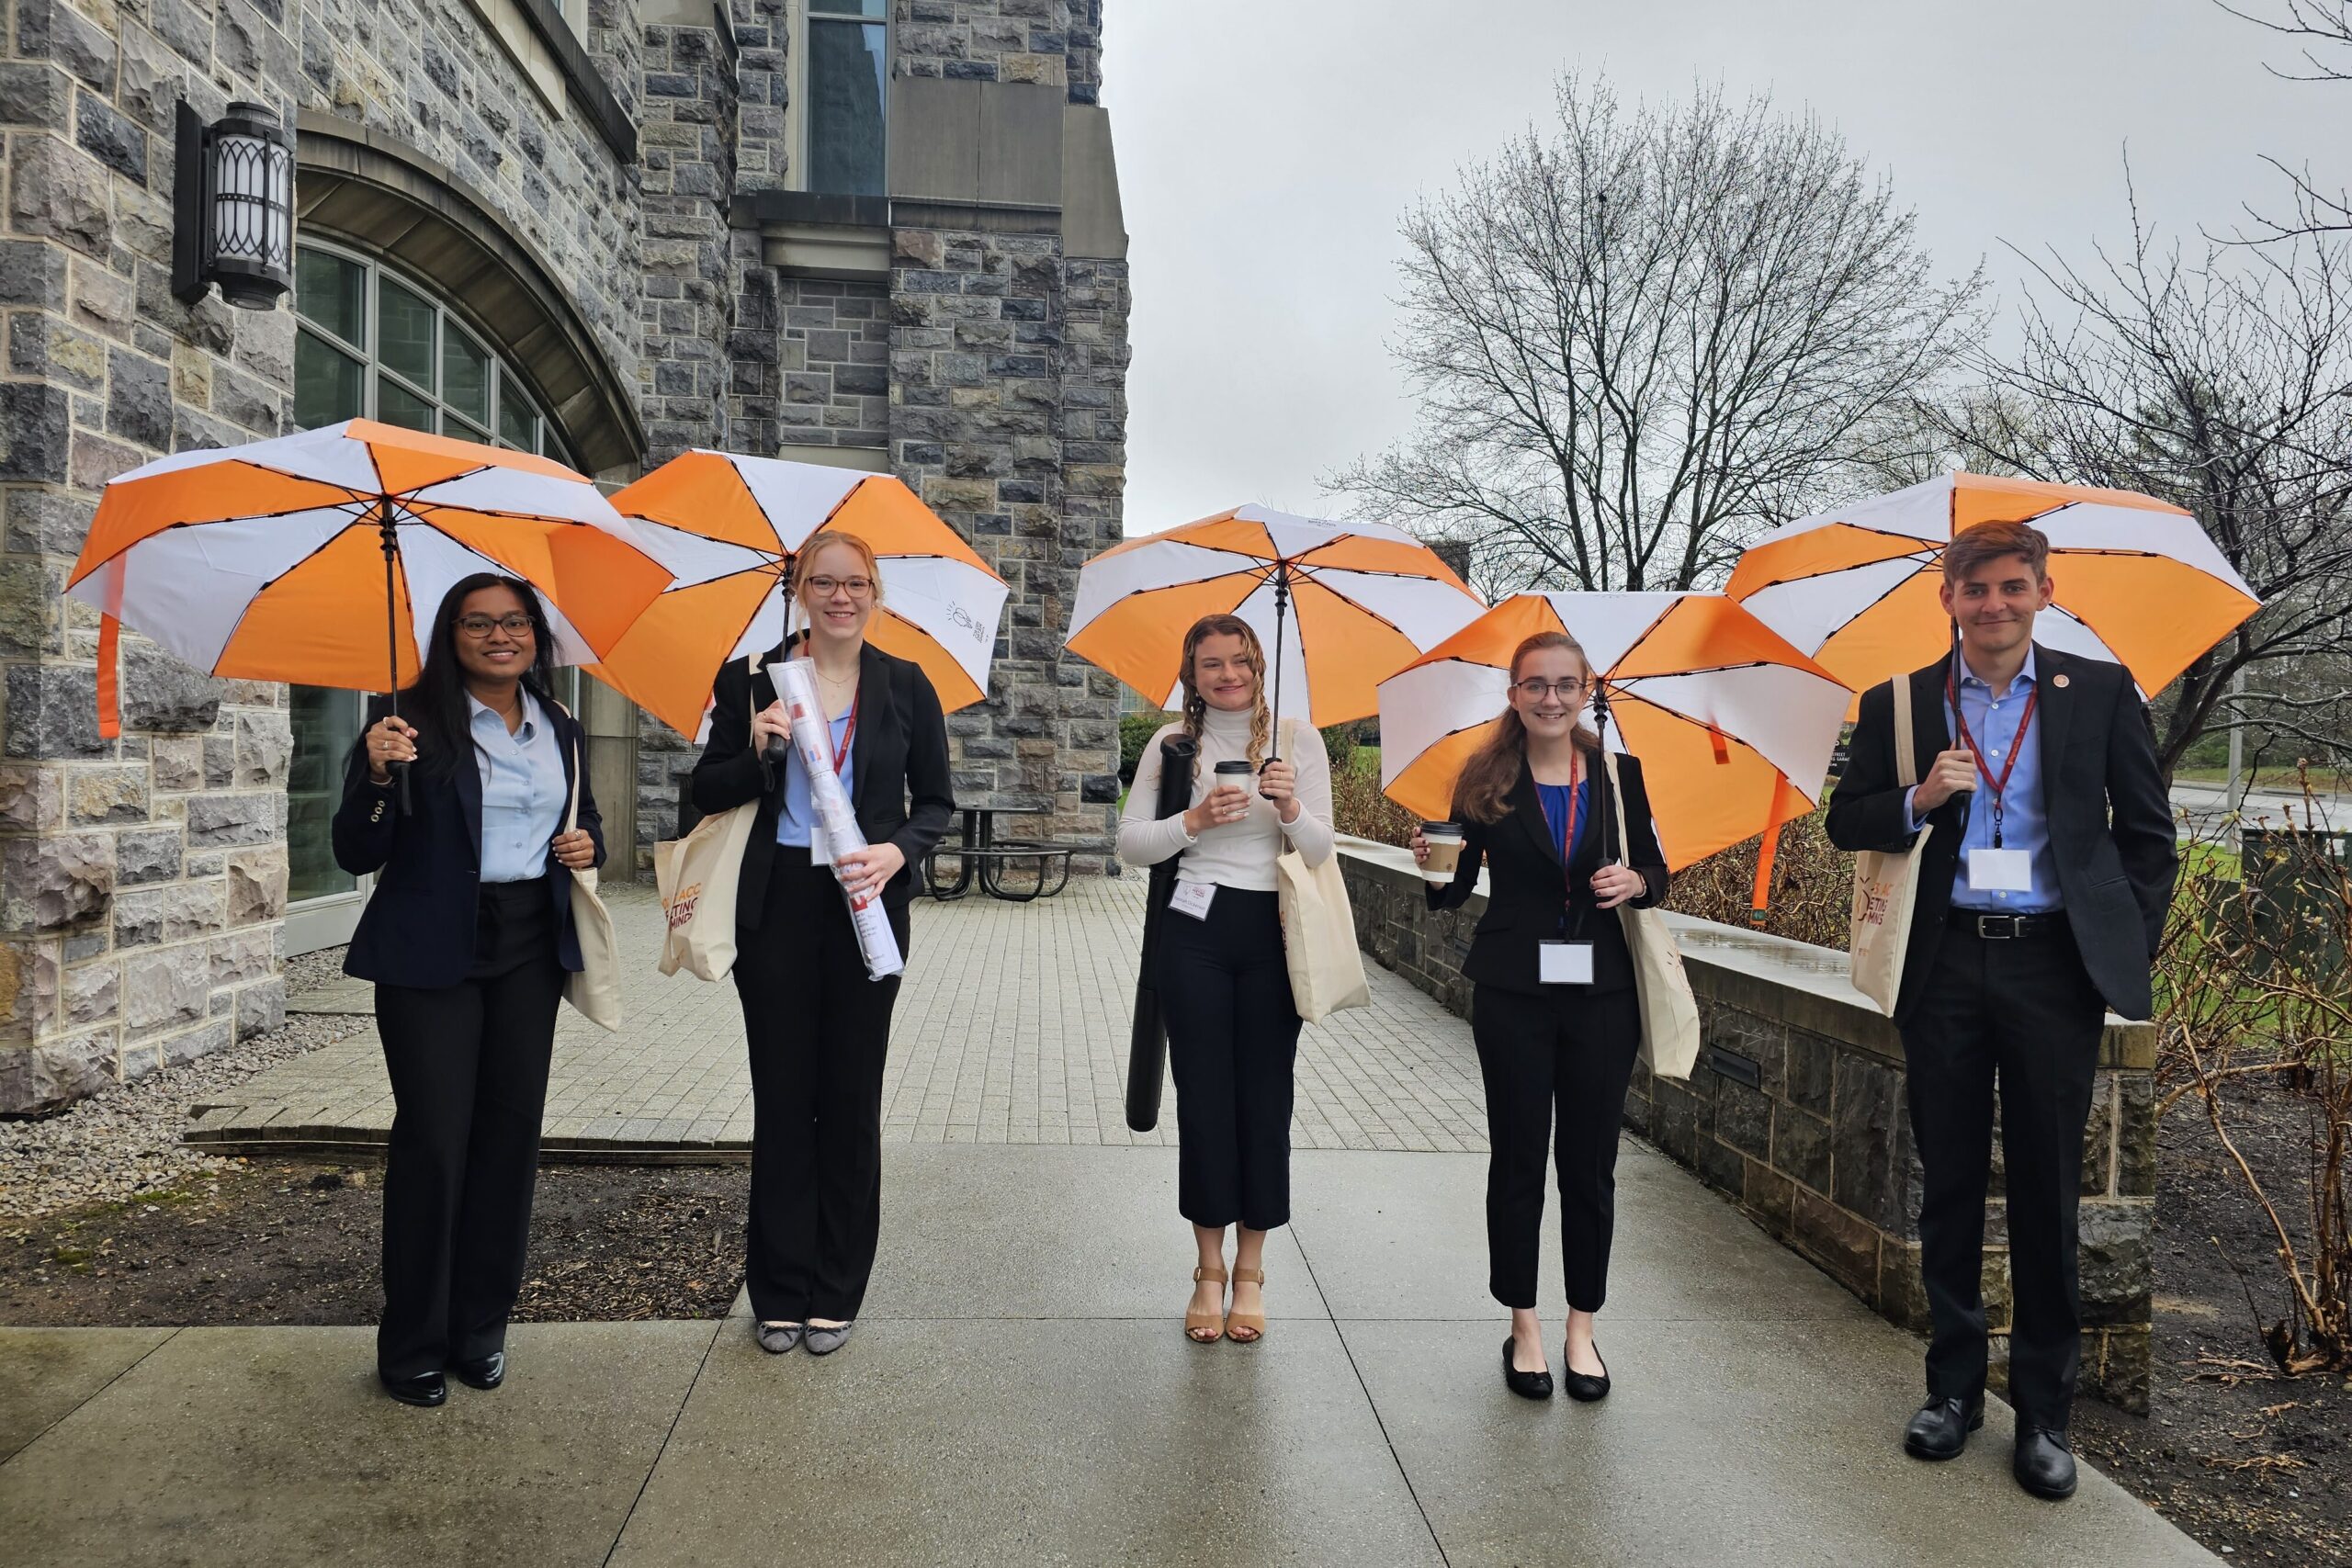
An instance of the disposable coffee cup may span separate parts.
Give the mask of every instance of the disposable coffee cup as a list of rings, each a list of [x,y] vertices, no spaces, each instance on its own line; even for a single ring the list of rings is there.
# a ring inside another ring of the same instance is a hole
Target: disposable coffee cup
[[[1427,857],[1422,871],[1425,880],[1434,884],[1449,883],[1455,874],[1464,840],[1464,829],[1459,823],[1449,821],[1431,821],[1422,823],[1422,835],[1427,843]]]
[[[1254,776],[1255,771],[1250,763],[1245,760],[1232,760],[1216,762],[1213,772],[1218,783],[1244,785]]]

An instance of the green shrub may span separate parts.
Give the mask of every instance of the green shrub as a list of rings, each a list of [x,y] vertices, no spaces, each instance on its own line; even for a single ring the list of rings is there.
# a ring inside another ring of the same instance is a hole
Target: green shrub
[[[1120,720],[1121,754],[1120,775],[1123,784],[1132,785],[1143,750],[1159,728],[1175,718],[1175,715],[1154,710],[1122,715]]]

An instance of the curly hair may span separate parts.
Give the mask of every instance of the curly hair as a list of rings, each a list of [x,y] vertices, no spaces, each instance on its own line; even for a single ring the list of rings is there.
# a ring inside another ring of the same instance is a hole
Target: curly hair
[[[1271,734],[1272,722],[1265,692],[1267,662],[1261,640],[1248,623],[1236,615],[1220,614],[1202,617],[1186,631],[1182,653],[1182,719],[1184,733],[1197,744],[1202,734],[1207,705],[1195,682],[1195,653],[1200,643],[1211,636],[1236,636],[1243,639],[1243,660],[1256,676],[1248,757],[1253,769],[1264,760]],[[1200,765],[1196,752],[1195,773]]]

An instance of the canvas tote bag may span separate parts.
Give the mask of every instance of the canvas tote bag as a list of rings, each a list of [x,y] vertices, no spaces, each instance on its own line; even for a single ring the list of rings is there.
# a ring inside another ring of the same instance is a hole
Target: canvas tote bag
[[[1285,847],[1276,861],[1279,917],[1295,1007],[1302,1021],[1314,1023],[1338,1010],[1368,1005],[1368,987],[1337,850],[1318,866],[1310,868],[1296,849]],[[1283,721],[1284,754],[1295,756],[1299,727],[1295,719]]]
[[[571,873],[570,907],[573,929],[582,959],[582,969],[567,975],[562,995],[577,1010],[607,1031],[618,1031],[622,1022],[617,939],[611,918],[598,893],[598,873],[593,866]],[[564,827],[567,833],[577,829],[580,785],[584,765],[575,728],[571,797]]]
[[[1857,855],[1849,924],[1850,969],[1852,984],[1891,1017],[1894,1012],[1902,979],[1924,851],[1932,828],[1924,823],[1908,852],[1861,852]],[[1891,681],[1898,781],[1906,789],[1919,782],[1913,724],[1911,682],[1905,675]]]
[[[1688,1080],[1701,1045],[1701,1016],[1678,949],[1662,912],[1654,908],[1638,908],[1628,903],[1617,908],[1634,968],[1642,1032],[1641,1057],[1653,1075],[1675,1080]],[[1631,866],[1627,829],[1614,752],[1602,751],[1611,794],[1619,803],[1616,824],[1617,853],[1620,863]]]
[[[655,846],[655,868],[666,927],[658,971],[668,976],[682,968],[707,981],[718,981],[729,973],[736,957],[736,919],[741,861],[756,821],[759,801],[756,797],[725,812],[703,818],[684,839],[661,841]]]

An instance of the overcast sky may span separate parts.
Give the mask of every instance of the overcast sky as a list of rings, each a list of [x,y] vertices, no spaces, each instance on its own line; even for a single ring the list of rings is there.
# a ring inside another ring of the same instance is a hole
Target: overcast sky
[[[1983,257],[2004,300],[2016,299],[2019,266],[2000,241],[2088,258],[2090,242],[2128,233],[2121,164],[2126,141],[2144,213],[2177,232],[2239,222],[2242,200],[2283,211],[2283,181],[2259,155],[2308,159],[2324,184],[2352,177],[2352,86],[2280,83],[2264,66],[2294,64],[2290,44],[2201,0],[1679,0],[1642,6],[1617,0],[1114,0],[1105,8],[1105,96],[1114,128],[1135,291],[1125,521],[1129,534],[1147,533],[1250,500],[1308,513],[1338,512],[1317,478],[1407,434],[1413,411],[1385,342],[1395,333],[1399,213],[1532,120],[1547,119],[1560,70],[1604,71],[1624,98],[1686,96],[1699,78],[1816,111],[1893,182],[1939,266],[1959,275]]]

